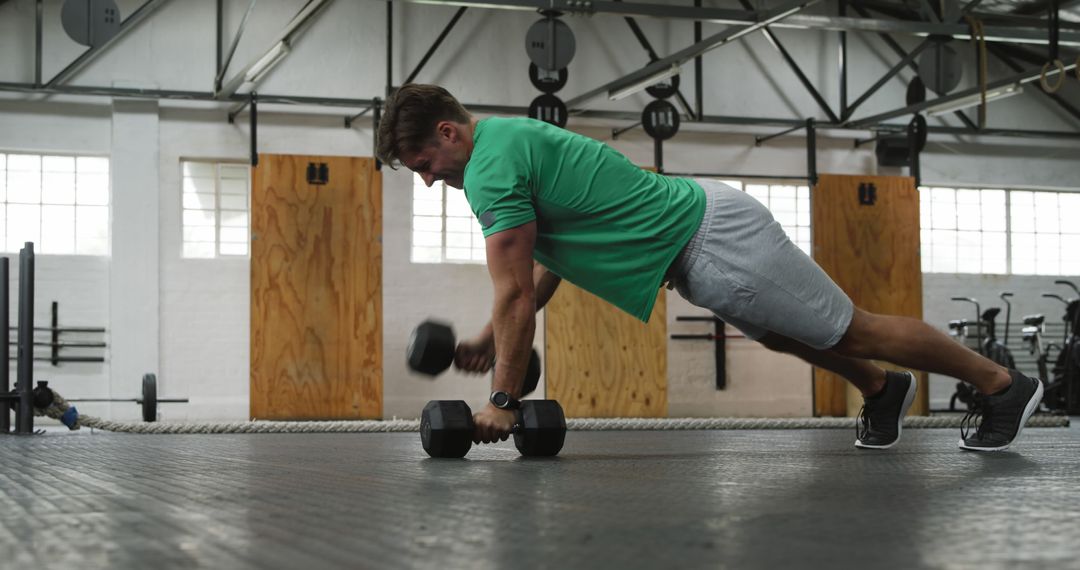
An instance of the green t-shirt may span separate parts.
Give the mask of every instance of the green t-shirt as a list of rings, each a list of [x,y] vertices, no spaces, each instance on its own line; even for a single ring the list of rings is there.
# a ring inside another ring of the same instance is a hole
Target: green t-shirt
[[[465,195],[486,236],[537,220],[537,234],[533,257],[555,274],[609,302],[647,323],[667,269],[701,224],[706,202],[704,191],[692,180],[666,177],[635,166],[623,155],[599,141],[529,118],[490,118],[479,121],[474,133],[474,148],[464,174]]]

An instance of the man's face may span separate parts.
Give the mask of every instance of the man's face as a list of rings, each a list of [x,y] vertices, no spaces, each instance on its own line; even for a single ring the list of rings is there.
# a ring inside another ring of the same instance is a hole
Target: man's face
[[[459,189],[463,188],[463,180],[465,167],[468,161],[468,150],[464,140],[462,129],[454,123],[442,122],[436,127],[436,135],[432,142],[416,153],[403,153],[399,160],[404,166],[418,174],[428,187],[441,180],[445,181],[447,185]]]

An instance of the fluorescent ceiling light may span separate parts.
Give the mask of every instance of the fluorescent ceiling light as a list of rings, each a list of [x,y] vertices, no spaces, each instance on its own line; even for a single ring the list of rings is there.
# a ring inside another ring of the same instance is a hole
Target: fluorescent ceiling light
[[[289,54],[290,48],[284,40],[277,43],[248,70],[244,77],[244,81],[250,83],[257,82],[282,59]]]
[[[644,78],[622,87],[609,89],[608,98],[613,101],[621,99],[638,92],[654,84],[677,75],[680,73],[680,66],[676,64],[672,65]]]
[[[927,116],[937,116],[979,105],[981,101],[980,93],[971,95],[928,107],[924,111]],[[1023,88],[1019,83],[1015,83],[987,91],[986,96],[986,102],[1002,99],[1019,94],[1023,92]]]

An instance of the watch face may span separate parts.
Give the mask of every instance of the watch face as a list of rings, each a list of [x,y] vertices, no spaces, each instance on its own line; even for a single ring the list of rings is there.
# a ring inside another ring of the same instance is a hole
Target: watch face
[[[509,402],[509,395],[504,392],[497,392],[492,395],[492,403],[497,407],[502,408],[506,406]]]

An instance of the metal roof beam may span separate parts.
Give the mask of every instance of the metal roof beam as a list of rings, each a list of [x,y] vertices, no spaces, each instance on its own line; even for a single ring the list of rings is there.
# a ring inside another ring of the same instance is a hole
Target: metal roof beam
[[[431,5],[462,6],[491,9],[524,10],[528,11],[551,10],[567,13],[587,15],[604,14],[623,16],[644,16],[667,19],[680,19],[746,26],[760,23],[754,12],[725,9],[631,2],[618,2],[602,0],[389,0],[395,2],[405,2]],[[907,34],[919,36],[948,36],[958,39],[970,39],[970,30],[965,23],[938,23],[922,21],[867,19],[837,16],[797,14],[771,24],[775,28],[840,31],[848,30]],[[1048,44],[1046,26],[1027,26],[990,25],[984,27],[986,41]],[[1080,46],[1080,31],[1062,29],[1059,44]]]
[[[305,25],[333,0],[309,0],[286,26],[263,54],[253,60],[230,79],[224,83],[214,96],[220,100],[228,99],[240,89],[245,83],[258,84],[272,67],[288,55],[288,49],[302,34],[307,29]],[[254,77],[249,77],[249,72],[263,61],[265,68],[258,70]]]
[[[920,112],[926,109],[981,93],[980,87],[973,87],[934,99],[911,105],[895,110],[855,120],[849,121],[848,125],[854,128],[864,128],[894,118]],[[1014,84],[1020,84],[1038,81],[1042,75],[1042,69],[1031,69],[1006,78],[989,82],[986,86],[986,90],[992,90]],[[1046,72],[1046,76],[1050,78],[1059,73],[1059,69],[1053,68]],[[1064,66],[1064,72],[1069,72],[1076,68],[1077,64],[1075,62]]]
[[[756,22],[743,26],[732,26],[697,43],[666,57],[657,60],[638,70],[593,89],[566,101],[567,108],[578,107],[614,89],[618,89],[653,76],[674,65],[680,65],[698,56],[752,33],[791,15],[820,0],[792,0],[776,8],[759,14]]]

